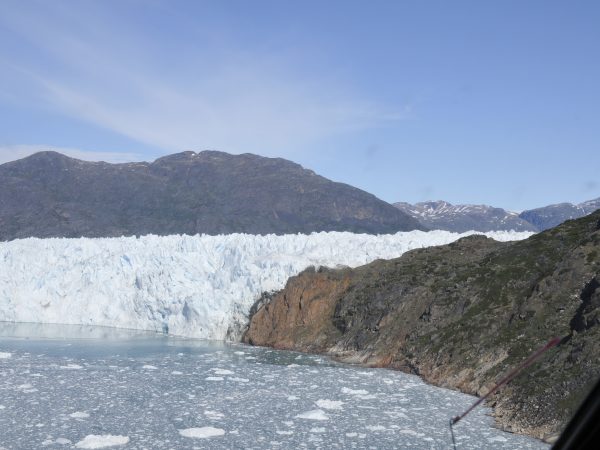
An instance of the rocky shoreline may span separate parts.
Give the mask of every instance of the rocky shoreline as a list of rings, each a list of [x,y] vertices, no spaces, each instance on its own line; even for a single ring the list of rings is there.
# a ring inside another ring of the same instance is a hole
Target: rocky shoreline
[[[326,354],[342,361],[395,369],[418,375],[428,383],[482,396],[508,371],[553,337],[562,337],[561,343],[490,399],[498,425],[505,430],[548,440],[559,433],[600,374],[600,215],[600,211],[584,218],[568,222],[520,242],[501,243],[479,236],[468,237],[449,245],[411,251],[396,260],[380,260],[355,269],[309,269],[290,279],[282,291],[264,296],[257,304],[243,339],[246,343],[283,349]]]

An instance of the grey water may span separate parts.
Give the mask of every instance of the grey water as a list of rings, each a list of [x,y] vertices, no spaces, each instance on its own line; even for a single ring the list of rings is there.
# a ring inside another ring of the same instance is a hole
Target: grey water
[[[0,323],[0,449],[100,448],[112,444],[116,448],[139,449],[284,449],[292,448],[331,449],[452,448],[448,419],[461,412],[474,401],[474,397],[427,385],[417,377],[384,369],[369,369],[339,364],[323,357],[248,346],[169,337],[152,333],[96,327],[13,324]],[[480,408],[455,427],[456,449],[515,448],[548,448],[542,442],[523,436],[505,433],[495,427],[488,408]]]

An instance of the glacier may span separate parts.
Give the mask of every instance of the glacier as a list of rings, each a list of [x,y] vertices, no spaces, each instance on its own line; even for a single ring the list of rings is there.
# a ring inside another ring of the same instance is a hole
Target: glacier
[[[0,243],[0,321],[104,326],[157,331],[179,336],[218,340],[239,340],[248,320],[249,309],[262,292],[282,289],[289,278],[310,266],[359,266],[377,259],[395,258],[412,249],[446,244],[471,234],[482,234],[500,241],[520,240],[528,237],[533,233],[521,232],[456,233],[439,231],[416,231],[385,235],[371,235],[342,232],[324,232],[307,235],[257,235],[237,234],[213,236],[203,235],[189,236],[185,235],[108,238],[41,239],[31,238]]]

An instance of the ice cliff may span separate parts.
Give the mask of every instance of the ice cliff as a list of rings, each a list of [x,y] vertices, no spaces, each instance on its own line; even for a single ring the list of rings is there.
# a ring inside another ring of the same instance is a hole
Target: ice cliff
[[[380,236],[335,232],[304,235],[263,236],[239,234],[215,236],[155,236],[89,239],[26,239],[0,243],[0,321],[99,325],[115,327],[163,331],[176,335],[210,339],[238,339],[245,324],[250,307],[262,292],[283,288],[287,279],[309,266],[359,266],[379,258],[394,258],[411,249],[446,244],[472,233],[430,232],[413,231]],[[491,232],[484,234],[497,240],[520,240],[532,234],[527,232]]]

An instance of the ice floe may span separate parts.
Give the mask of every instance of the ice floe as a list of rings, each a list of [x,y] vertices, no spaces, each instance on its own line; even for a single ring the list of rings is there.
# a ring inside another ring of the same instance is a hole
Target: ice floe
[[[315,403],[319,408],[333,410],[341,410],[344,403],[345,402],[332,400],[324,399],[320,399],[315,402]]]
[[[218,428],[207,426],[208,427],[191,428],[178,430],[180,435],[189,438],[199,438],[203,439],[208,438],[222,436],[225,434],[225,430]]]
[[[295,416],[296,418],[303,419],[312,420],[325,421],[329,420],[329,418],[322,409],[315,409],[315,410],[311,410],[300,414]]]
[[[93,435],[88,435],[83,439],[75,444],[75,448],[90,449],[95,449],[116,446],[124,445],[128,443],[130,439],[126,436],[114,435],[95,435],[91,434]]]

